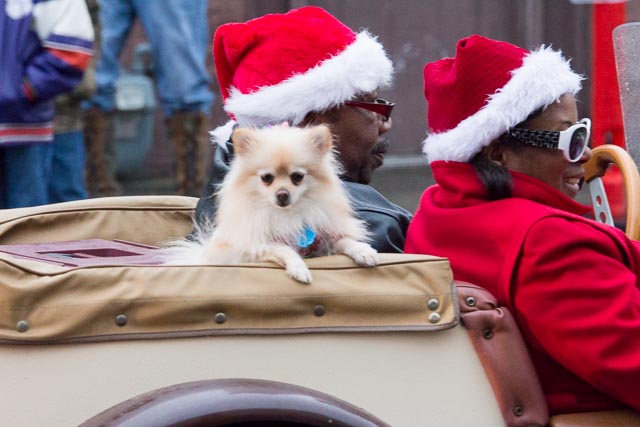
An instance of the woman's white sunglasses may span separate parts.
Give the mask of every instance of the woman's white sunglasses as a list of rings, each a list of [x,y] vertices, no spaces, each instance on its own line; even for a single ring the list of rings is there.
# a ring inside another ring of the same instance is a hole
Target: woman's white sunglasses
[[[576,162],[582,157],[588,145],[590,135],[591,123],[590,119],[584,118],[574,125],[563,131],[532,130],[521,128],[515,128],[509,131],[508,135],[517,140],[525,144],[538,147],[558,149],[562,150],[565,158],[571,162]]]

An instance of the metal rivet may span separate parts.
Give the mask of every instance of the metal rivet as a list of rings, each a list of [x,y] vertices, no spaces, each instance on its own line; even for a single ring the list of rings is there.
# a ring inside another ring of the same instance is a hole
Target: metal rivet
[[[29,324],[27,321],[21,320],[22,321],[18,321],[16,327],[18,331],[22,333],[27,331],[29,328]]]
[[[466,304],[471,307],[475,307],[476,305],[476,300],[474,297],[470,296],[465,299]]]
[[[322,305],[316,305],[313,310],[314,315],[318,317],[324,316],[326,312],[326,308]]]
[[[482,333],[483,337],[486,339],[491,339],[493,336],[493,332],[489,329],[484,329]]]
[[[222,324],[226,322],[227,318],[225,313],[220,312],[220,313],[215,314],[214,319],[215,323],[220,324]]]
[[[440,321],[441,317],[442,316],[438,313],[434,312],[429,315],[429,321],[432,323],[436,323]]]
[[[513,411],[516,416],[519,417],[523,416],[524,414],[524,410],[522,406],[515,406]]]
[[[429,299],[427,303],[428,307],[430,310],[434,310],[438,309],[440,305],[438,299],[434,298],[430,299]]]
[[[118,315],[115,320],[116,325],[121,327],[126,325],[128,321],[128,317],[126,315],[122,314],[120,315]]]

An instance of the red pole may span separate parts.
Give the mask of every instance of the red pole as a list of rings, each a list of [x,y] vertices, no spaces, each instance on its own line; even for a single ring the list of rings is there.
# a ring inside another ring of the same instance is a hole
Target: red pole
[[[615,3],[611,4],[593,4],[592,75],[592,93],[593,145],[597,146],[606,143],[613,143],[624,148],[624,141],[623,124],[615,62],[612,32],[614,28],[626,22],[625,13],[625,3]]]
[[[612,33],[614,28],[626,22],[626,4],[622,3],[600,4],[593,4],[592,61],[591,85],[592,91],[592,103],[591,108],[593,124],[592,133],[592,142],[593,146],[609,143],[624,147],[624,132],[617,76],[616,71]],[[624,188],[623,178],[617,169],[606,174],[603,179],[613,216],[616,222],[624,222],[625,211]]]

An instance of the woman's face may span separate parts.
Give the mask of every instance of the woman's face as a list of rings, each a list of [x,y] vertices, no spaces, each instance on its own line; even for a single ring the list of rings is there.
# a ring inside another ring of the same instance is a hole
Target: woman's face
[[[584,172],[583,165],[591,156],[591,150],[587,148],[580,160],[572,163],[566,160],[561,150],[522,145],[516,149],[505,147],[502,156],[503,164],[507,169],[525,174],[540,180],[555,188],[564,194],[572,198],[576,197],[584,182]],[[559,101],[548,106],[545,111],[525,123],[524,127],[533,130],[562,131],[575,124],[578,120],[576,100],[572,94],[564,94]]]

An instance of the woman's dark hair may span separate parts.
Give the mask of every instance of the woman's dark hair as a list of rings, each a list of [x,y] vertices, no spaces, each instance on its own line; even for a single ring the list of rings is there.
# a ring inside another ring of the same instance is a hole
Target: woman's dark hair
[[[473,157],[469,162],[474,168],[478,177],[481,181],[487,192],[489,200],[498,200],[511,197],[513,186],[511,175],[506,167],[490,159],[487,150],[482,150]],[[506,145],[516,152],[522,149],[524,145],[512,137],[506,132],[498,138],[500,144]],[[531,113],[525,120],[513,127],[515,128],[527,128],[526,123],[543,112],[545,108],[540,108]]]
[[[488,195],[488,200],[498,200],[512,197],[512,179],[508,169],[504,166],[489,159],[487,152],[483,150],[471,159],[470,163],[474,168],[476,173],[486,190]]]

